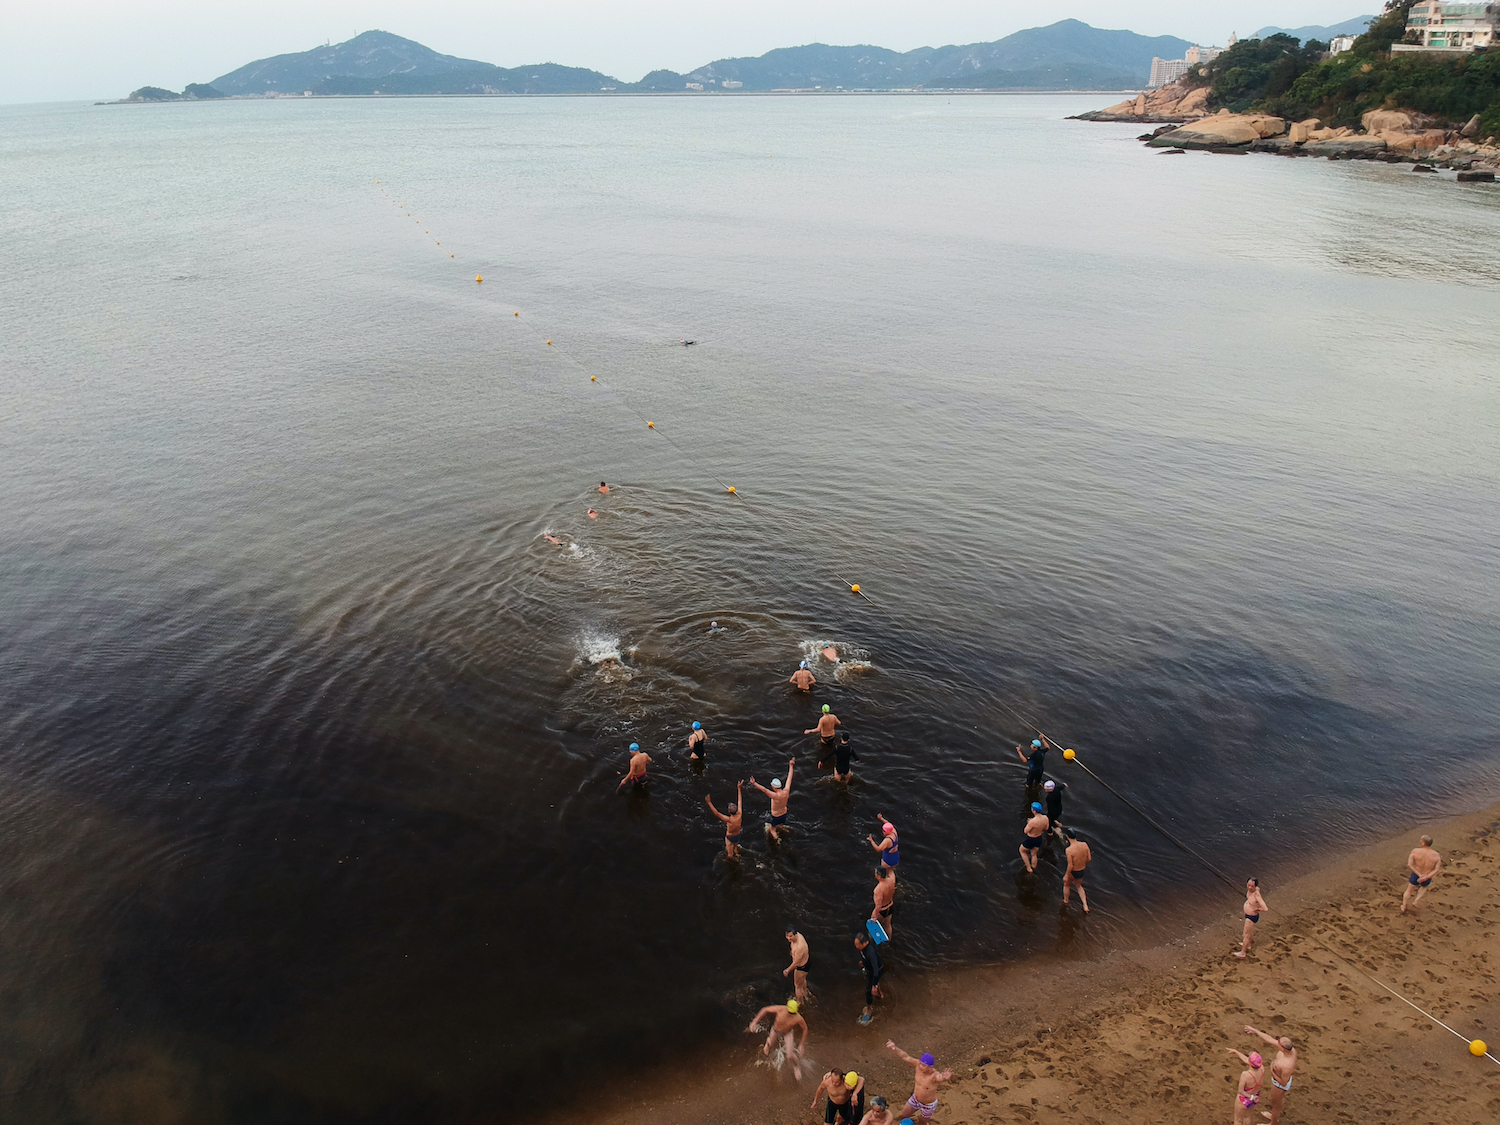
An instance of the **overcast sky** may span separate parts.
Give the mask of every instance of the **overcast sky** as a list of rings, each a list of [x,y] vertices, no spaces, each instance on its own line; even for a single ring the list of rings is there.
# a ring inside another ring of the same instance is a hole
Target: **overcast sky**
[[[1209,45],[1222,44],[1232,30],[1244,35],[1266,25],[1293,26],[1334,23],[1380,7],[1346,0],[1137,0],[1036,0],[925,0],[566,0],[115,0],[11,0],[0,20],[0,103],[115,98],[146,84],[179,90],[189,82],[205,82],[259,57],[304,50],[376,27],[410,38],[441,52],[510,67],[547,61],[596,69],[629,82],[656,68],[686,71],[718,58],[760,54],[772,48],[815,42],[877,45],[896,49],[994,40],[1020,29],[1074,17],[1099,27],[1128,29],[1148,35],[1170,34]]]

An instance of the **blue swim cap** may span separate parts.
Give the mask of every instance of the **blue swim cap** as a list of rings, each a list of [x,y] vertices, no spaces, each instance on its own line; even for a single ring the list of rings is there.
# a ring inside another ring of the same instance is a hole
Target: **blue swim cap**
[[[692,723],[692,729],[697,730],[701,729],[700,724],[697,720]]]
[[[1033,739],[1031,745],[1035,748],[1040,748],[1042,744],[1039,740]]]
[[[1040,803],[1033,802],[1031,806],[1032,810],[1036,812],[1041,812],[1043,807]]]
[[[631,743],[629,748],[631,752],[637,752],[640,748],[638,743]]]

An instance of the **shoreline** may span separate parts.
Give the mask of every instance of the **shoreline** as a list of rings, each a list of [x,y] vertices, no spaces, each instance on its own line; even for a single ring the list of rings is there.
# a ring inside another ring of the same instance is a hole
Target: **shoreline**
[[[589,1116],[612,1125],[809,1121],[811,1092],[829,1065],[855,1069],[896,1108],[911,1091],[911,1072],[883,1048],[888,1037],[910,1052],[930,1049],[952,1073],[935,1120],[943,1125],[978,1125],[982,1122],[1198,1121],[1227,1118],[1240,1065],[1225,1049],[1255,1049],[1240,1029],[1247,1023],[1294,1038],[1301,1059],[1287,1111],[1301,1121],[1345,1119],[1339,1108],[1380,1106],[1379,1119],[1466,1125],[1493,1121],[1500,1110],[1500,1068],[1338,962],[1320,943],[1326,943],[1462,1034],[1500,1041],[1500,949],[1500,803],[1361,845],[1284,884],[1262,880],[1269,908],[1247,962],[1230,956],[1239,939],[1236,892],[1196,898],[1202,909],[1174,916],[1176,936],[1147,947],[1120,949],[1092,962],[1036,956],[1012,963],[900,975],[898,1010],[861,1029],[854,1020],[863,999],[832,988],[807,1010],[812,1036],[803,1082],[756,1065],[760,1036],[705,1046],[627,1077],[601,1079],[606,1095],[582,1095],[536,1117],[546,1125],[575,1117],[586,1096]],[[1445,866],[1428,897],[1412,915],[1399,914],[1405,857],[1423,831],[1434,836]]]

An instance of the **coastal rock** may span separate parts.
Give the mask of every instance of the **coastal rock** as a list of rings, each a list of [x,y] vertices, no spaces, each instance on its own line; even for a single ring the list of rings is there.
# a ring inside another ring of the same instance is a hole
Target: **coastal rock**
[[[1286,131],[1283,119],[1264,115],[1238,115],[1219,113],[1194,122],[1187,123],[1154,139],[1150,143],[1159,147],[1218,147],[1246,145],[1264,138],[1278,136]]]
[[[1190,87],[1178,81],[1103,109],[1076,115],[1077,120],[1106,121],[1134,120],[1144,122],[1180,122],[1203,116],[1206,112],[1206,103],[1209,93],[1209,87]]]
[[[1464,137],[1471,138],[1477,135],[1481,126],[1481,120],[1480,115],[1475,113],[1459,132]]]
[[[1302,151],[1308,155],[1357,158],[1366,157],[1385,152],[1387,146],[1386,141],[1380,138],[1362,137],[1345,137],[1333,139],[1310,141],[1302,146]]]
[[[1437,129],[1418,132],[1385,132],[1378,135],[1390,150],[1402,152],[1426,152],[1434,150],[1443,145],[1446,139],[1445,131]]]
[[[1309,129],[1307,125],[1303,123],[1293,123],[1288,128],[1288,140],[1293,143],[1301,143],[1306,142],[1309,138]]]
[[[1374,110],[1363,113],[1361,120],[1362,129],[1368,134],[1375,135],[1388,132],[1403,133],[1411,131],[1414,123],[1412,116],[1405,112],[1394,110]]]
[[[1495,173],[1489,170],[1458,171],[1457,178],[1458,182],[1495,182],[1496,178]]]

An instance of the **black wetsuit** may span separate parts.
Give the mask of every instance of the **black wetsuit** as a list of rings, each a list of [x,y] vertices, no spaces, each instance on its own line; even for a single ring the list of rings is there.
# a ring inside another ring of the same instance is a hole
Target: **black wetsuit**
[[[1059,782],[1054,782],[1056,788],[1046,794],[1046,808],[1047,814],[1054,828],[1060,823],[1062,817],[1063,791],[1067,788],[1066,784]]]
[[[1043,779],[1045,747],[1033,749],[1028,759],[1029,769],[1026,781],[1026,786],[1034,786],[1040,784]]]
[[[849,742],[845,740],[838,744],[835,754],[835,772],[846,775],[851,772],[851,760],[858,760],[858,755],[853,753]]]
[[[873,989],[879,984],[883,972],[883,968],[875,945],[872,941],[859,950],[863,971],[866,976],[866,1006],[874,1005]]]

